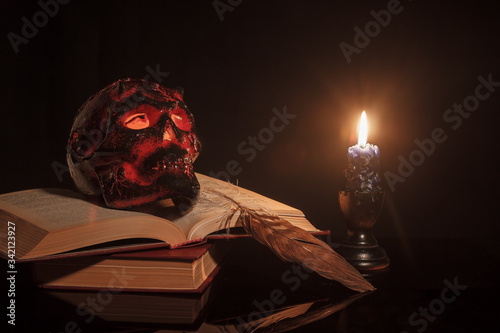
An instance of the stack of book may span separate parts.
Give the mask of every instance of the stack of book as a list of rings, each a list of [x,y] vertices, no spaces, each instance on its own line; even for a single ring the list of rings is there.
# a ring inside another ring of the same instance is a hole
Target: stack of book
[[[112,290],[138,292],[174,292],[203,293],[214,277],[222,261],[231,249],[228,238],[237,237],[234,230],[239,227],[237,214],[229,214],[231,202],[223,198],[227,196],[250,208],[264,208],[284,218],[293,224],[313,233],[321,233],[305,217],[301,211],[243,188],[197,173],[201,188],[199,199],[188,212],[180,212],[170,200],[164,200],[137,210],[115,210],[93,202],[78,193],[63,189],[33,189],[0,195],[0,255],[5,258],[33,263],[36,281],[44,288],[78,290]]]

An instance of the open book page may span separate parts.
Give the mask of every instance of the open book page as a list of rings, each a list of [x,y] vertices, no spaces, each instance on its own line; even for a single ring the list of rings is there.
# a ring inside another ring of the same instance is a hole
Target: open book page
[[[179,218],[171,218],[180,229],[184,231],[188,239],[193,239],[202,238],[213,232],[227,228],[241,226],[238,222],[238,213],[231,215],[232,201],[223,196],[229,197],[247,208],[259,210],[265,210],[276,213],[291,223],[300,227],[308,231],[319,231],[306,220],[303,213],[299,210],[251,191],[220,180],[215,179],[201,174],[197,174],[201,189],[198,200],[191,211],[187,214]]]
[[[16,258],[25,259],[60,253],[97,244],[126,239],[144,238],[160,240],[167,243],[182,243],[186,241],[185,236],[175,224],[155,216],[140,212],[111,209],[94,204],[89,201],[83,196],[70,190],[58,189],[34,189],[0,195],[0,251],[6,253],[7,223],[14,222],[17,239],[16,250]]]
[[[49,232],[62,229],[68,229],[83,224],[112,219],[120,219],[134,217],[152,217],[148,212],[111,209],[91,203],[82,195],[73,191],[62,189],[34,189],[0,195],[0,207],[15,214],[28,221],[32,221]],[[210,219],[217,219],[226,214],[231,206],[229,201],[212,190],[221,192],[249,208],[258,209],[264,208],[283,216],[304,216],[302,212],[289,206],[242,188],[201,174],[197,174],[201,187],[201,192],[197,202],[189,213],[182,217],[171,207],[162,207],[163,211],[155,211],[153,215],[172,221],[187,235],[196,223]],[[216,229],[224,229],[226,225],[220,225]]]
[[[190,213],[174,221],[175,223],[180,229],[184,231],[188,239],[196,239],[205,237],[208,234],[220,230],[236,226],[237,219],[237,215],[232,216],[232,218],[228,219],[230,208],[229,202],[219,197],[214,197],[214,195],[207,191],[203,186],[200,195],[196,204]]]
[[[304,217],[303,212],[295,208],[257,193],[241,187],[219,180],[200,174],[197,175],[203,190],[203,187],[221,192],[242,204],[250,208],[257,209],[266,209],[275,213],[281,216],[297,216]]]
[[[224,218],[230,211],[229,201],[223,199],[219,196],[215,196],[208,191],[208,188],[202,185],[201,190],[195,203],[185,213],[181,213],[174,205],[170,199],[159,201],[145,207],[137,208],[141,211],[170,221],[186,235],[187,240],[197,240],[203,238],[208,234],[225,228],[234,227],[236,223],[236,219],[234,218],[227,222]]]
[[[144,238],[163,241],[174,247],[189,241],[202,239],[214,232],[238,226],[238,215],[234,213],[235,201],[240,205],[250,209],[265,210],[279,215],[293,224],[307,231],[315,232],[320,231],[306,220],[302,212],[289,206],[229,183],[197,173],[201,189],[197,202],[185,213],[181,213],[169,199],[156,202],[149,207],[141,207],[134,210],[120,210],[108,208],[91,202],[87,197],[73,191],[62,189],[38,189],[15,192],[0,195],[0,241],[0,251],[6,252],[6,233],[8,220],[16,222],[16,234],[20,240],[19,257],[31,258],[74,250],[75,249],[118,240]]]
[[[50,232],[57,230],[65,229],[75,227],[79,225],[110,219],[128,218],[132,216],[148,216],[148,214],[130,211],[110,209],[96,205],[88,201],[84,196],[70,190],[58,189],[34,189],[0,195],[0,208],[4,207],[9,211],[13,212],[20,217],[28,221],[32,221],[37,223],[37,225]]]

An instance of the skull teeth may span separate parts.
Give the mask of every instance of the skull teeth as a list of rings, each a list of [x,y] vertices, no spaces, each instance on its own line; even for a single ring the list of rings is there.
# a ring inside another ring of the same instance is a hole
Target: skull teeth
[[[181,158],[177,158],[177,159],[173,161],[169,161],[165,160],[159,162],[157,166],[157,167],[153,168],[158,171],[173,170],[171,169],[180,171],[181,170],[188,171],[192,170],[192,159],[189,157],[185,157]]]

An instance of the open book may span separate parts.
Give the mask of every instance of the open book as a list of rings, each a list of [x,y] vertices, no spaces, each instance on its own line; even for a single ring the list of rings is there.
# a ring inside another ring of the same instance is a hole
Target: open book
[[[231,202],[222,195],[228,196],[246,207],[271,211],[306,231],[321,233],[305,217],[301,211],[279,202],[240,187],[201,174],[197,174],[201,189],[198,200],[188,212],[181,213],[170,200],[161,201],[137,211],[112,209],[91,202],[81,194],[66,189],[33,189],[0,195],[0,254],[6,257],[15,256],[16,260],[31,260],[64,253],[65,256],[114,252],[127,248],[135,250],[163,246],[174,248],[187,244],[199,242],[214,232],[238,226],[238,216],[229,214]]]

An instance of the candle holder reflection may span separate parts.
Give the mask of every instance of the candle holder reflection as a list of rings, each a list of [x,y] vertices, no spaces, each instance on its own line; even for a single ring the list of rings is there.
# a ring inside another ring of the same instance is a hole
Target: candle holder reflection
[[[389,266],[390,261],[384,249],[378,245],[378,243],[373,234],[373,228],[380,214],[384,200],[384,191],[357,191],[345,189],[339,192],[339,202],[341,210],[346,220],[347,226],[347,236],[338,249],[338,252],[351,264],[359,270],[377,270],[385,268]]]

